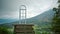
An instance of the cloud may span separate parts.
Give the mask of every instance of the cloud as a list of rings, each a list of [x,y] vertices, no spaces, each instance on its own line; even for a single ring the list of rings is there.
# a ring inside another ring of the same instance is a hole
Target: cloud
[[[1,4],[0,8],[1,6],[0,10],[1,8],[0,15],[1,17],[0,18],[4,17],[3,18],[9,17],[7,18],[19,18],[19,13],[20,5],[26,5],[27,9],[27,18],[30,18],[40,14],[43,13],[43,12],[53,8],[56,4],[57,2],[57,0],[1,0]]]

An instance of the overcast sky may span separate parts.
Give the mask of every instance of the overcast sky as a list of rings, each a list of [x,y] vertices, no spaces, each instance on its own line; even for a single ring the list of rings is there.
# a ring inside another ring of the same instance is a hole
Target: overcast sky
[[[57,0],[1,0],[0,9],[0,18],[11,18],[18,19],[19,17],[19,11],[20,7],[19,9],[20,5],[26,5],[27,9],[27,18],[30,18],[38,15],[41,14],[46,11],[53,8],[53,7],[57,6]]]

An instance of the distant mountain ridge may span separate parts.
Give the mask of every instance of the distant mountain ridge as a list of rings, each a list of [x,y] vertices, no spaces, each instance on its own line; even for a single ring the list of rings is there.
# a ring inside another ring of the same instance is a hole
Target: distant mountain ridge
[[[50,25],[49,24],[51,25],[51,21],[53,17],[54,13],[53,10],[49,10],[35,17],[28,19],[26,19],[26,23],[28,24],[31,23],[36,24],[41,26],[44,25],[42,26],[46,25]],[[2,24],[0,25],[4,25],[13,26],[13,24],[18,24],[19,22],[20,21],[16,21],[14,22]],[[23,21],[25,20],[21,20]],[[23,23],[24,23],[25,22],[23,22]]]
[[[9,23],[10,23],[18,20],[14,19],[0,19],[0,24]]]

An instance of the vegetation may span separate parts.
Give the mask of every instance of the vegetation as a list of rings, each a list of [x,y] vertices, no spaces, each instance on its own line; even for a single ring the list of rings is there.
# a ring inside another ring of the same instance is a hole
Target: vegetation
[[[32,28],[34,28],[35,34],[49,34],[53,33],[49,30],[48,29],[47,27],[46,29],[41,27],[37,25],[36,25]],[[50,32],[49,33],[49,31],[50,31]]]
[[[56,33],[54,34],[60,34],[60,0],[58,0],[58,5],[59,3],[58,8],[54,8],[52,9],[56,12],[55,13],[53,20],[53,26],[52,31]]]
[[[0,26],[0,34],[11,34],[11,32],[7,29],[9,28],[5,27]]]
[[[8,34],[8,32],[7,28],[3,27],[0,27],[0,34]]]

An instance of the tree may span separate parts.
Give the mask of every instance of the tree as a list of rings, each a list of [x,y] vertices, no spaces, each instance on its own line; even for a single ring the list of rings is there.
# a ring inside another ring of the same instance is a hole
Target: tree
[[[0,27],[0,34],[9,34],[7,28],[3,27]]]
[[[59,4],[58,8],[54,8],[52,9],[56,12],[55,13],[53,20],[53,28],[52,29],[54,33],[55,31],[55,34],[60,34],[60,0],[58,0],[58,4]]]

